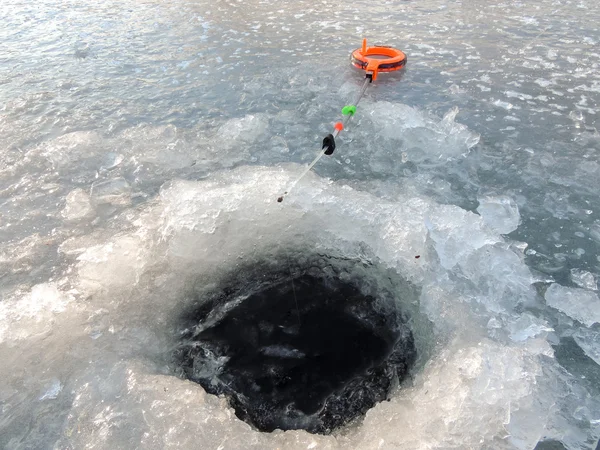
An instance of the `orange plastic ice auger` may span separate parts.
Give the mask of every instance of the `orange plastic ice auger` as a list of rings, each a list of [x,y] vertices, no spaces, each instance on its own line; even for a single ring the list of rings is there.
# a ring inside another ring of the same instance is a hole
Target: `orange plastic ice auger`
[[[363,39],[362,47],[351,52],[351,61],[352,65],[360,69],[365,70],[365,80],[361,89],[354,103],[343,107],[342,112],[343,117],[341,121],[335,123],[334,131],[326,136],[323,140],[321,151],[296,180],[291,185],[286,192],[277,199],[278,202],[282,202],[284,198],[292,189],[312,168],[320,159],[324,155],[332,155],[336,147],[335,139],[345,127],[346,124],[355,113],[359,102],[366,90],[369,84],[376,80],[379,72],[391,72],[399,70],[403,68],[407,61],[406,55],[401,51],[391,47],[378,45],[371,47],[367,47],[367,40]]]

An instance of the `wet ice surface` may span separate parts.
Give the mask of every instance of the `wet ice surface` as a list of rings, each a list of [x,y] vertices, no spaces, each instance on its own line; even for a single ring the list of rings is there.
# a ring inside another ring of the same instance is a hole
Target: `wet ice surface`
[[[0,91],[0,359],[0,448],[196,448],[199,441],[211,448],[534,448],[539,441],[560,441],[565,448],[595,448],[599,432],[600,396],[598,277],[600,273],[599,146],[597,107],[600,94],[599,7],[592,1],[520,3],[370,2],[300,2],[275,7],[272,2],[105,2],[98,4],[7,1],[0,12]],[[309,251],[375,262],[406,277],[419,292],[418,299],[403,307],[410,310],[419,358],[412,377],[386,402],[376,405],[363,420],[327,437],[299,431],[260,433],[238,419],[224,399],[206,394],[200,386],[175,376],[168,357],[172,352],[174,323],[193,290],[216,283],[224,271],[261,259],[278,263],[278,255],[300,259]],[[365,33],[370,40],[400,46],[410,57],[406,70],[372,85],[331,158],[324,159],[281,205],[274,201],[314,156],[320,140],[361,85],[360,75],[348,67],[348,55]]]

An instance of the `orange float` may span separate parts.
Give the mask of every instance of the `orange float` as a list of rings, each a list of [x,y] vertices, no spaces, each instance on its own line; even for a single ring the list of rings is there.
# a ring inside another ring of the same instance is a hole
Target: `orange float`
[[[365,70],[367,74],[372,73],[372,80],[376,80],[378,72],[393,72],[401,69],[406,65],[407,57],[405,53],[392,47],[379,45],[370,47],[367,46],[367,40],[363,39],[362,47],[353,51],[351,55],[351,61],[352,65],[359,69]]]

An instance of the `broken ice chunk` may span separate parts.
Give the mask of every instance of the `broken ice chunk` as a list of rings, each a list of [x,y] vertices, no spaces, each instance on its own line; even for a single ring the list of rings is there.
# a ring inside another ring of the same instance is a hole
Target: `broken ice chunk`
[[[429,232],[429,236],[433,242],[441,263],[444,268],[450,269],[460,262],[464,262],[478,249],[486,245],[498,242],[498,236],[493,235],[485,226],[482,218],[471,212],[443,206],[436,209],[435,213],[425,219],[425,224]]]
[[[532,315],[528,314],[525,314],[517,320],[509,325],[508,328],[510,332],[510,338],[516,342],[523,342],[540,334],[554,331],[548,326],[547,322]]]
[[[89,216],[93,214],[93,209],[90,200],[90,196],[82,189],[77,188],[69,193],[66,198],[66,204],[64,208],[61,212],[61,215],[67,220],[78,220]]]
[[[514,200],[507,196],[487,196],[478,199],[479,203],[477,211],[482,217],[487,226],[499,234],[508,234],[517,229],[520,221],[520,217],[518,207]]]
[[[82,286],[93,291],[97,289],[105,289],[110,286],[124,287],[133,285],[139,281],[139,277],[147,263],[147,254],[148,248],[141,245],[141,241],[138,237],[126,236],[117,236],[114,240],[103,245],[98,245],[87,249],[77,257],[79,278]]]
[[[254,142],[263,136],[268,127],[268,120],[263,114],[258,114],[254,115],[247,115],[242,118],[231,119],[221,126],[219,135],[229,135],[229,141]]]
[[[104,170],[106,171],[111,170],[117,167],[124,160],[124,156],[120,154],[109,152],[103,158],[101,163],[100,170]]]
[[[115,205],[128,205],[131,201],[131,187],[127,181],[123,178],[120,177],[104,181],[93,183],[91,190],[91,197],[96,204],[105,204],[109,203]]]
[[[580,287],[585,289],[592,290],[598,290],[598,281],[597,276],[587,271],[580,269],[571,269],[571,277],[572,281]]]
[[[600,332],[595,331],[585,328],[581,328],[574,333],[573,336],[574,339],[579,346],[585,353],[589,357],[596,362],[596,364],[600,365]]]
[[[57,379],[53,379],[50,384],[46,386],[45,391],[39,398],[40,401],[52,399],[56,399],[61,391],[63,387],[62,383]]]
[[[596,323],[600,323],[600,300],[595,293],[584,289],[576,288],[568,288],[555,283],[550,286],[546,292],[545,297],[547,305],[552,307],[564,313],[574,319],[589,327]]]

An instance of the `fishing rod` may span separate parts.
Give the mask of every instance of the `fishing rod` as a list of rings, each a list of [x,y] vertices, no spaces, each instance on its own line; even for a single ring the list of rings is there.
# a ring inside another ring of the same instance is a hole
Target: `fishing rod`
[[[291,192],[294,187],[314,166],[319,161],[323,155],[332,155],[336,147],[335,138],[339,135],[346,125],[356,112],[357,107],[367,88],[371,83],[377,79],[378,73],[393,72],[401,69],[406,65],[407,57],[404,52],[389,46],[378,45],[367,47],[367,40],[363,38],[362,47],[355,50],[351,53],[351,64],[355,67],[365,71],[365,79],[361,88],[354,102],[342,108],[342,120],[335,123],[333,132],[328,134],[323,140],[321,149],[316,157],[305,169],[301,174],[277,200],[280,203]]]

